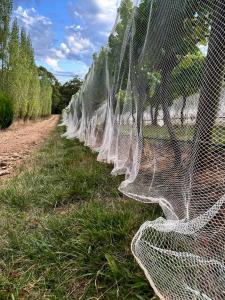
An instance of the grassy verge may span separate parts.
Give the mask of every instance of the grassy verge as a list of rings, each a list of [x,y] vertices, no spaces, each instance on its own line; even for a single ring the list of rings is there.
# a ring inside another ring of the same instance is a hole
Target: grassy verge
[[[134,260],[130,250],[131,239],[139,227],[144,221],[156,218],[159,213],[150,206],[126,199],[118,192],[117,188],[122,178],[110,176],[111,166],[96,162],[96,155],[77,141],[71,141],[61,138],[62,128],[57,128],[45,146],[37,152],[30,162],[23,166],[20,176],[9,181],[6,187],[0,191],[0,299],[39,299],[100,299],[104,300],[111,299],[155,299],[154,294],[140,269]]]

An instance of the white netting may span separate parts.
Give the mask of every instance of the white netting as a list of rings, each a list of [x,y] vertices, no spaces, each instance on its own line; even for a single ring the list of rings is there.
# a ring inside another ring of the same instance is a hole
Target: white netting
[[[125,174],[125,180],[118,189],[126,195],[134,199],[148,203],[159,203],[163,210],[165,217],[142,225],[132,242],[132,251],[159,297],[167,300],[186,299],[207,299],[220,300],[225,299],[225,183],[225,88],[224,84],[225,66],[225,0],[144,0],[140,1],[122,0],[118,12],[118,17],[106,47],[102,48],[99,54],[94,56],[93,63],[85,79],[81,90],[75,95],[63,114],[63,124],[67,126],[66,136],[70,138],[78,138],[94,150],[99,152],[98,160],[114,163],[113,175]]]

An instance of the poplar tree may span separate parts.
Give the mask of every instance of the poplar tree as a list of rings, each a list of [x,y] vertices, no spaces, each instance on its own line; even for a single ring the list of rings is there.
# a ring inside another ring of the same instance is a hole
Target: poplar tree
[[[35,64],[34,52],[31,40],[24,29],[20,29],[16,19],[13,22],[10,31],[10,25],[12,10],[12,0],[0,0],[0,89],[12,99],[13,103],[14,119],[33,119],[51,114],[52,100],[52,88],[50,80],[45,76],[39,76],[38,69]]]
[[[13,99],[14,107],[14,118],[17,118],[19,115],[19,104],[20,82],[20,63],[19,42],[19,29],[18,24],[16,18],[13,23],[12,30],[9,40],[9,57],[7,85],[7,92],[12,99]]]
[[[40,82],[38,72],[38,70],[35,64],[34,52],[32,46],[31,40],[29,36],[27,39],[27,59],[29,71],[29,78],[28,99],[28,104],[26,114],[26,119],[31,119],[29,118],[35,119],[39,116],[40,106],[40,99],[39,101],[40,95]]]
[[[12,6],[13,8],[12,0],[0,0],[0,75],[1,73],[0,88],[3,90],[5,88],[5,84],[7,65],[7,60],[8,54],[7,56],[8,42],[8,38],[10,31],[9,27],[10,23],[10,19],[12,12]]]
[[[41,87],[40,96],[40,115],[44,117],[49,115],[51,113],[52,99],[52,89],[51,84],[49,80],[45,74],[41,79],[41,84],[40,82]]]
[[[29,52],[28,39],[26,33],[24,29],[21,30],[20,39],[20,47],[19,51],[20,61],[20,87],[19,108],[19,114],[20,118],[26,118],[28,107],[28,96],[30,80],[29,59]]]

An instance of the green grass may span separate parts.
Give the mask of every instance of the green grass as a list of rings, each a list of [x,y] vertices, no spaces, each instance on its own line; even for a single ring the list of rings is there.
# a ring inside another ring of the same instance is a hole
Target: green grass
[[[166,140],[170,140],[170,135],[168,129],[164,126],[162,126],[164,127],[147,125],[148,126],[143,127],[143,134],[145,138],[149,138]],[[176,134],[177,139],[184,142],[187,141],[192,141],[193,137],[194,137],[195,127],[193,126],[183,126],[185,127],[178,126],[174,126],[173,128]],[[211,140],[212,144],[223,145],[225,144],[225,127],[223,126],[215,126],[212,133],[212,136]]]
[[[139,299],[156,299],[153,292],[139,267],[131,254],[130,245],[132,238],[142,223],[147,220],[155,219],[160,213],[156,208],[130,200],[124,199],[117,189],[123,177],[112,177],[110,173],[112,167],[107,165],[96,162],[96,155],[77,141],[68,140],[61,138],[62,128],[57,128],[45,146],[35,154],[31,161],[24,165],[19,176],[9,181],[5,187],[0,190],[0,299],[10,300],[23,299],[41,300],[52,299],[100,299],[105,300],[126,299],[130,300]]]
[[[143,134],[144,138],[151,139],[163,140],[168,141],[171,139],[169,132],[166,126],[162,126],[145,125],[143,128]],[[193,139],[195,131],[195,127],[193,126],[173,126],[173,129],[176,135],[177,140],[183,142],[191,142]],[[213,128],[212,136],[211,138],[211,142],[212,144],[221,145],[225,145],[225,126],[219,125]],[[120,133],[125,135],[130,133],[131,127],[125,125],[120,127]]]
[[[167,128],[164,125],[163,127],[157,126],[148,126],[150,125],[143,127],[143,133],[145,138],[149,138],[166,140],[170,140],[170,135]],[[180,127],[176,126],[178,127],[174,127],[177,139],[180,141],[191,141],[193,137],[194,133],[194,127]]]

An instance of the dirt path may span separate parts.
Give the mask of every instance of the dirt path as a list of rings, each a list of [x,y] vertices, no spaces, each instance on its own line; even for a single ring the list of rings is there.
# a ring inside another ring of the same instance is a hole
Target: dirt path
[[[14,124],[12,127],[5,131],[0,131],[0,180],[11,177],[17,168],[36,148],[40,147],[44,140],[48,137],[50,133],[55,127],[59,119],[59,116],[52,116],[49,118],[44,120],[33,122],[29,122],[25,124]]]

